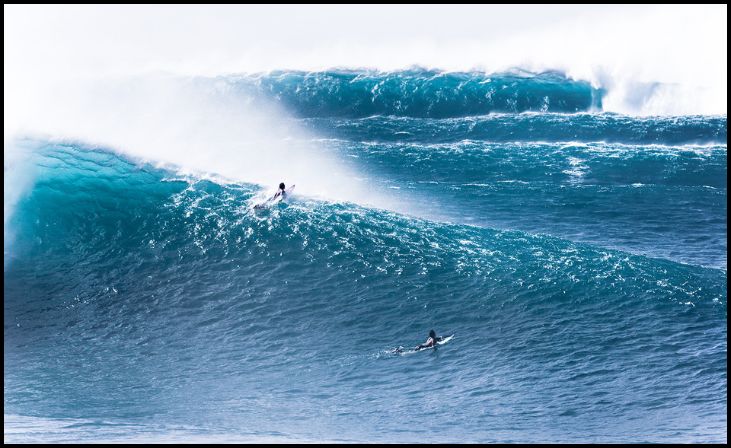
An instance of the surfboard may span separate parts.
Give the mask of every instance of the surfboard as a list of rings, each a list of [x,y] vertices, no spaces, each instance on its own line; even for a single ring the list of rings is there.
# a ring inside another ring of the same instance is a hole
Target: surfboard
[[[445,344],[453,339],[454,335],[453,333],[452,335],[445,337],[444,337],[439,341],[437,343],[438,345],[442,345]]]

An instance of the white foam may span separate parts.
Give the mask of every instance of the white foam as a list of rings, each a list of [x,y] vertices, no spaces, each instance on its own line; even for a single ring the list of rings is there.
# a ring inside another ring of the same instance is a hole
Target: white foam
[[[26,135],[44,136],[50,139],[70,139],[115,150],[127,156],[173,170],[182,176],[190,175],[239,182],[256,183],[273,189],[281,182],[298,185],[299,194],[331,200],[356,202],[366,205],[397,210],[399,201],[373,189],[365,179],[320,148],[316,140],[289,118],[287,112],[272,104],[252,99],[234,91],[229,83],[217,80],[161,75],[149,75],[105,80],[87,79],[81,81],[61,80],[36,88],[37,106],[28,111],[23,129]]]
[[[32,160],[32,152],[20,142],[5,140],[4,145],[4,267],[7,267],[14,245],[15,230],[11,224],[17,203],[31,190],[36,178],[36,167]]]

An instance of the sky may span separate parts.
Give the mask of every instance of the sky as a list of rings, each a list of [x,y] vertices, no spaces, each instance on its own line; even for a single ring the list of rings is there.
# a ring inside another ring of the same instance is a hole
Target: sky
[[[219,74],[229,72],[251,72],[275,69],[321,69],[340,66],[381,68],[391,70],[415,64],[446,69],[497,69],[509,64],[581,66],[579,58],[593,64],[616,63],[618,59],[635,62],[639,59],[666,67],[673,65],[668,59],[684,59],[683,65],[697,65],[698,69],[726,70],[727,5],[420,5],[4,5],[5,70],[29,73],[38,67],[52,67],[57,75],[117,74],[158,70],[195,74]]]

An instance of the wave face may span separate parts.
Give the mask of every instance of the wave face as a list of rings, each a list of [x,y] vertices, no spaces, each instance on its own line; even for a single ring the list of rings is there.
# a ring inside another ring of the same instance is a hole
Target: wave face
[[[388,115],[424,118],[440,118],[487,114],[494,112],[575,112],[601,109],[603,90],[592,87],[588,82],[570,79],[558,72],[535,73],[519,71],[491,74],[475,72],[445,72],[433,70],[415,69],[395,72],[364,71],[286,72],[276,71],[263,76],[226,79],[237,88],[271,97],[299,117],[336,117],[359,118],[375,115]]]
[[[358,181],[391,193],[406,205],[398,213],[353,202],[319,200],[295,193],[289,202],[255,213],[249,205],[263,194],[262,186],[246,182],[221,182],[138,161],[89,144],[26,139],[27,163],[33,167],[33,185],[13,196],[12,214],[6,205],[4,274],[4,404],[6,441],[81,442],[234,441],[453,442],[727,442],[727,147],[726,116],[632,117],[603,113],[502,113],[470,118],[481,75],[429,80],[423,74],[388,75],[381,89],[404,97],[404,107],[357,100],[379,82],[328,80],[317,83],[302,72],[274,74],[268,81],[296,116],[290,119],[317,134],[308,144],[360,176]],[[446,102],[431,109],[414,98],[402,86],[459,85]],[[423,343],[432,327],[440,335],[456,335],[449,343],[435,349],[402,356],[390,351]],[[550,100],[551,107],[575,107],[591,96],[588,87],[574,86],[575,103]],[[291,86],[311,82],[318,85],[317,100]],[[14,168],[6,164],[5,190]],[[229,85],[241,85],[241,77],[226,80]]]

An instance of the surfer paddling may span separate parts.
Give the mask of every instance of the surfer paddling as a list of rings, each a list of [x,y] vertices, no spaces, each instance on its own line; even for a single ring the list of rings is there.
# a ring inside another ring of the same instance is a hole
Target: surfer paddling
[[[424,348],[427,348],[436,346],[437,342],[441,341],[444,337],[439,336],[438,337],[433,329],[429,331],[429,336],[428,338],[424,344],[421,344],[416,347],[415,346],[415,350],[420,350]]]
[[[446,337],[441,336],[437,336],[435,330],[430,330],[429,335],[425,343],[417,346],[412,350],[405,350],[403,346],[399,346],[395,348],[390,350],[391,353],[410,353],[417,352],[423,349],[428,348],[436,348],[437,344],[441,344],[446,342],[450,340],[453,336],[453,335]]]

